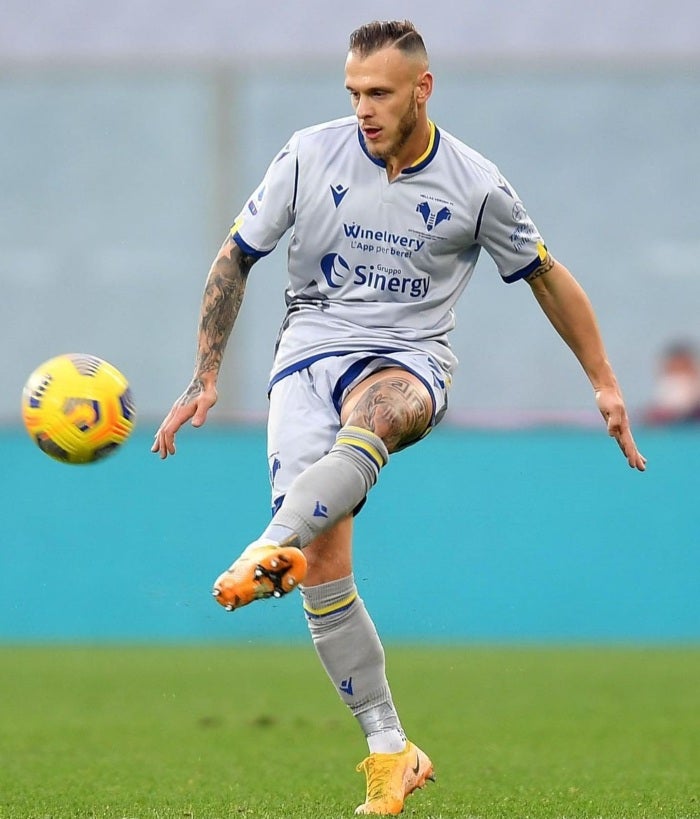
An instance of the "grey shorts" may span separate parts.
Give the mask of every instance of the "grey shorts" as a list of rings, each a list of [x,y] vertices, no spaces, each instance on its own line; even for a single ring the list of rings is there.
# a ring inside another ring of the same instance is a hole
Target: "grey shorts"
[[[290,485],[299,474],[330,451],[340,427],[340,412],[345,397],[358,384],[376,371],[390,367],[401,367],[419,378],[427,388],[433,404],[432,418],[425,435],[441,420],[447,408],[447,399],[451,378],[429,355],[412,352],[393,352],[389,354],[372,354],[365,352],[323,357],[273,383],[271,390],[267,432],[268,462],[272,496],[272,513],[278,509]]]

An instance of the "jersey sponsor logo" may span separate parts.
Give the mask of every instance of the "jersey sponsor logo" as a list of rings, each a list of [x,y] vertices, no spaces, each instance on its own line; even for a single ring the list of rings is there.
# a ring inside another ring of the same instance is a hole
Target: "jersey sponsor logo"
[[[509,237],[514,250],[518,252],[531,245],[533,241],[538,241],[540,237],[536,228],[529,216],[525,207],[521,201],[517,200],[513,203],[511,214],[515,227]]]
[[[445,206],[439,209],[433,210],[427,201],[421,201],[416,208],[416,212],[420,213],[426,225],[428,231],[432,231],[432,229],[444,221],[449,221],[452,216],[450,209]]]
[[[321,269],[328,286],[335,289],[340,288],[346,282],[355,287],[364,287],[381,292],[395,293],[405,295],[412,299],[421,299],[427,296],[430,284],[429,276],[412,277],[405,274],[399,267],[392,267],[381,263],[368,265],[362,264],[352,266],[340,254],[331,253],[324,256],[320,262]],[[352,273],[352,279],[347,278],[348,273]]]
[[[345,222],[343,226],[346,238],[351,239],[351,247],[370,252],[385,252],[398,257],[410,258],[413,252],[419,252],[425,244],[425,240],[416,238],[386,230],[378,230],[365,227],[355,222],[349,223]]]
[[[322,258],[320,264],[323,275],[329,287],[334,288],[340,288],[344,282],[345,275],[350,269],[348,263],[339,254],[331,253]]]
[[[539,235],[537,230],[532,222],[528,220],[527,222],[519,224],[509,237],[512,245],[516,252],[520,252],[524,248],[532,244],[533,240],[539,240]]]
[[[334,186],[331,185],[330,188],[332,195],[336,210],[340,204],[345,196],[348,192],[349,188],[345,187],[341,184]]]
[[[515,222],[524,222],[528,221],[528,217],[527,212],[522,202],[516,201],[512,209],[512,217]]]

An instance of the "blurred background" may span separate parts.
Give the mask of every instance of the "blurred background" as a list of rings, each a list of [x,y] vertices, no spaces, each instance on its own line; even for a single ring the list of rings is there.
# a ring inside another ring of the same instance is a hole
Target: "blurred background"
[[[190,378],[200,294],[211,261],[233,219],[274,155],[295,129],[351,112],[342,78],[349,31],[373,18],[409,17],[424,35],[437,81],[429,112],[437,123],[492,159],[515,186],[553,254],[575,273],[591,297],[650,468],[645,476],[629,474],[596,416],[589,384],[522,284],[505,286],[485,253],[458,309],[453,344],[460,360],[445,428],[395,461],[358,521],[358,562],[368,567],[365,594],[389,636],[455,639],[698,640],[700,631],[696,456],[700,448],[693,420],[700,400],[695,362],[700,288],[697,182],[700,176],[700,8],[695,0],[494,3],[361,0],[336,6],[314,0],[264,6],[234,1],[4,2],[0,32],[0,252],[2,373],[6,389],[0,393],[2,552],[0,559],[0,639],[197,638],[302,634],[302,618],[288,601],[224,622],[205,595],[211,580],[261,528],[268,511],[264,440],[265,392],[273,342],[284,310],[285,254],[283,244],[255,267],[228,353],[215,417],[196,438],[184,430],[179,458],[160,466],[148,452],[150,435]],[[125,372],[136,396],[140,428],[123,453],[96,467],[68,468],[49,461],[27,439],[18,416],[22,384],[37,364],[61,352],[87,352],[106,358]],[[395,548],[379,535],[386,530],[420,561],[457,535],[465,545],[464,577],[432,576],[440,601],[427,613],[409,593],[398,613],[381,579],[394,572]],[[407,630],[406,611],[417,613],[423,629]],[[666,362],[681,349],[685,364]]]

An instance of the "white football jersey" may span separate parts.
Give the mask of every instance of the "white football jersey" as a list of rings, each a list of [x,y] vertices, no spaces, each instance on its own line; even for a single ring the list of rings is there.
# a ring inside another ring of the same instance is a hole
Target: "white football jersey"
[[[496,166],[460,141],[431,124],[431,141],[425,154],[390,183],[383,162],[368,154],[355,116],[350,116],[298,131],[271,163],[263,180],[248,201],[231,229],[232,237],[244,252],[258,258],[271,252],[288,229],[293,228],[288,247],[289,286],[286,294],[288,309],[280,331],[272,373],[272,382],[322,357],[358,351],[379,352],[418,350],[431,355],[450,374],[457,361],[446,339],[455,322],[453,308],[473,272],[481,247],[493,257],[503,281],[512,282],[529,275],[547,255],[542,239],[512,186],[501,176]]]

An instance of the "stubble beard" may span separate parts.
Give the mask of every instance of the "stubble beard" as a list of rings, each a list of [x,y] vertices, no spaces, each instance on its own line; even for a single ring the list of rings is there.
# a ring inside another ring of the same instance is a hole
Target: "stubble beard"
[[[388,146],[384,148],[375,148],[373,151],[370,147],[370,152],[377,158],[384,161],[397,156],[408,141],[415,130],[418,121],[416,101],[411,99],[405,112],[399,121],[397,127],[397,133],[393,142]]]

